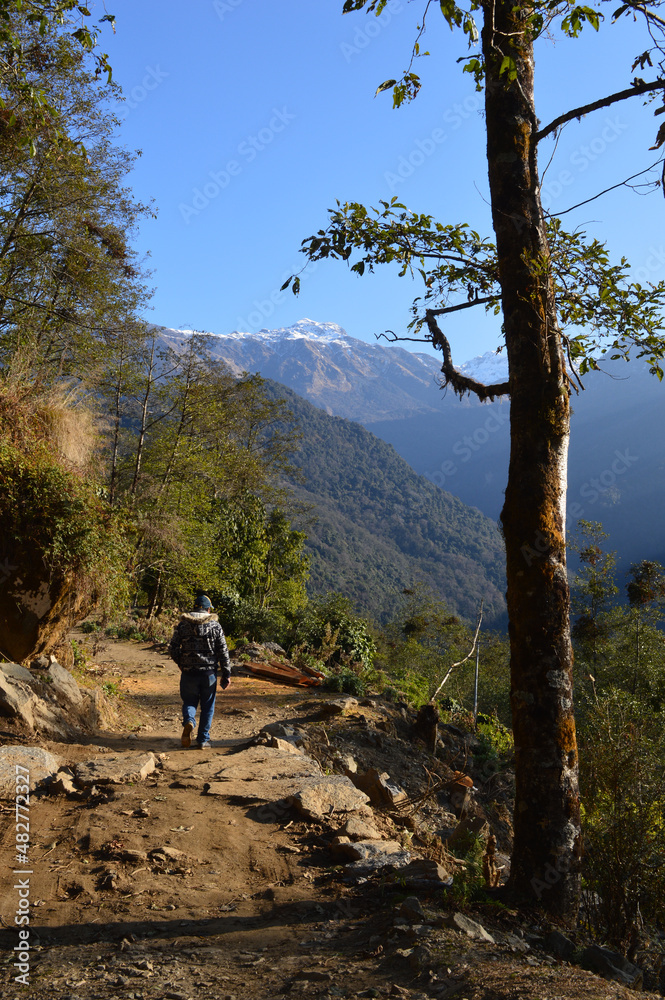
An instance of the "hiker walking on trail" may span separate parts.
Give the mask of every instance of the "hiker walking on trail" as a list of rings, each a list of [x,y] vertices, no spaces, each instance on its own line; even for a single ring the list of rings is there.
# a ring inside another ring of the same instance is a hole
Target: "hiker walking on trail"
[[[216,614],[212,614],[212,603],[206,595],[200,594],[196,599],[193,610],[182,615],[169,644],[168,653],[181,670],[180,688],[183,716],[182,747],[190,748],[195,725],[197,708],[200,703],[200,713],[196,744],[199,749],[210,748],[210,730],[215,707],[217,670],[220,669],[220,686],[223,690],[229,687],[231,675],[231,666],[224,633]]]

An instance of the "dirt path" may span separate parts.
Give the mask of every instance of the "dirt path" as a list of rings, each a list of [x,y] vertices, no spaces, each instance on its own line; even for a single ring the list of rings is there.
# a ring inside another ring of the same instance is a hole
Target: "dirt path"
[[[272,721],[309,718],[323,696],[235,676],[230,689],[218,697],[210,750],[180,749],[181,720],[177,668],[163,654],[144,644],[114,642],[97,651],[90,676],[120,692],[117,728],[76,744],[39,743],[69,764],[127,750],[159,754],[161,766],[144,780],[116,787],[115,793],[78,801],[61,795],[34,796],[30,805],[30,986],[14,981],[17,906],[14,811],[4,806],[0,825],[2,944],[6,947],[0,998],[27,997],[43,1000],[126,998],[180,1000],[259,1000],[291,994],[315,997],[457,997],[469,1000],[542,1000],[633,997],[627,990],[531,952],[476,942],[441,926],[442,892],[421,897],[429,918],[403,919],[396,909],[409,893],[382,883],[348,886],[328,849],[330,828],[253,807],[250,780],[246,794],[232,798],[204,793],[204,787],[222,767],[234,761],[263,726]],[[515,923],[514,916],[503,916],[507,930]]]

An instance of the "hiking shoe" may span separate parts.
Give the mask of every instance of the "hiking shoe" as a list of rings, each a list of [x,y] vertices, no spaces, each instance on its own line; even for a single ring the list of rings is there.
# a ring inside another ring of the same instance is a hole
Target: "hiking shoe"
[[[203,742],[197,742],[196,746],[197,746],[198,749],[207,749],[211,747],[211,745],[209,741],[205,741]]]
[[[187,722],[184,726],[181,737],[181,746],[184,748],[189,748],[191,745],[191,738],[194,727],[193,722]]]

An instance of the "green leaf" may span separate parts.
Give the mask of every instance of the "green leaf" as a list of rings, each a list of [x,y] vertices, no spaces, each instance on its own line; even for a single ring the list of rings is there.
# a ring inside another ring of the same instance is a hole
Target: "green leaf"
[[[515,60],[510,56],[504,56],[499,69],[499,76],[506,74],[509,81],[514,81],[517,77],[517,70]]]

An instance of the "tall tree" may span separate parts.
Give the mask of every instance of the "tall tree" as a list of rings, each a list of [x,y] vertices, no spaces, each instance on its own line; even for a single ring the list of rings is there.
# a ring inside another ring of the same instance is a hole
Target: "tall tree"
[[[425,329],[430,342],[443,352],[443,379],[457,394],[474,393],[482,400],[509,394],[511,402],[511,454],[502,523],[507,555],[507,596],[511,649],[512,711],[516,753],[515,835],[510,890],[573,922],[579,902],[580,831],[577,752],[572,693],[572,657],[565,547],[565,501],[571,389],[578,378],[569,358],[578,356],[581,374],[595,365],[593,349],[627,356],[634,344],[658,375],[665,345],[658,335],[665,287],[631,283],[626,262],[614,266],[601,243],[565,233],[556,219],[548,221],[541,205],[537,145],[567,122],[626,98],[664,91],[665,75],[659,68],[653,81],[634,80],[626,89],[565,113],[543,128],[539,124],[534,101],[534,41],[557,24],[564,35],[577,36],[585,23],[597,28],[603,14],[598,8],[540,0],[474,0],[466,7],[451,0],[440,0],[440,10],[451,28],[462,28],[474,47],[465,67],[484,91],[487,159],[494,243],[461,224],[441,224],[392,200],[374,211],[357,204],[337,205],[328,227],[304,242],[303,250],[311,261],[333,256],[348,261],[359,275],[380,263],[399,263],[400,273],[421,275],[425,294],[414,303],[413,332]],[[507,383],[487,386],[457,373],[440,319],[449,313],[480,306],[502,313],[509,374]],[[639,55],[635,65],[652,65],[664,22],[652,7],[629,1],[613,14],[645,19],[651,50]],[[416,95],[421,83],[410,65],[401,80],[386,80],[377,90],[392,90],[395,107]],[[381,15],[387,0],[345,0],[344,12],[362,10]],[[432,1],[424,3],[421,35]],[[473,19],[477,11],[483,20],[480,33]],[[665,142],[663,126],[655,143]],[[298,277],[289,280],[298,292]]]
[[[48,121],[35,132],[32,151],[21,144],[0,143],[0,354],[5,365],[29,371],[33,380],[90,375],[100,361],[105,348],[147,301],[146,275],[131,242],[139,219],[148,212],[122,184],[135,158],[113,143],[115,122],[108,109],[109,89],[98,86],[80,49],[66,36],[52,33],[31,35],[24,54],[26,78],[44,89],[58,114],[58,129]],[[27,119],[34,113],[28,97],[14,94],[0,72],[0,97],[11,103],[14,115]]]

